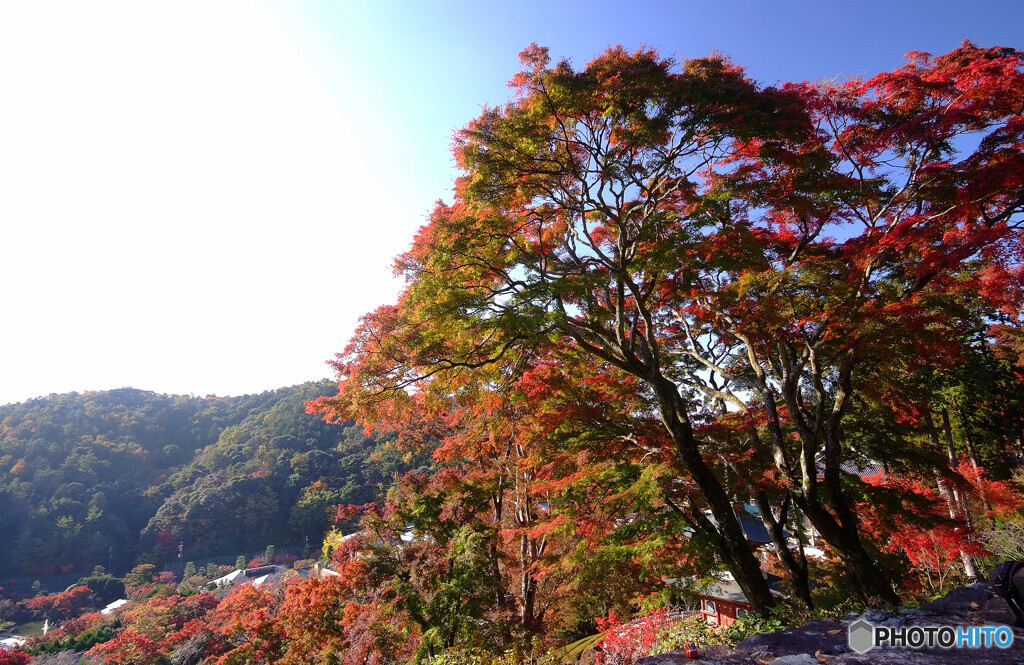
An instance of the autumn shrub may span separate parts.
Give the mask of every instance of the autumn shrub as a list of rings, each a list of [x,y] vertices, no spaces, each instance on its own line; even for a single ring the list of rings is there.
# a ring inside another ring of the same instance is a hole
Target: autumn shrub
[[[19,650],[8,650],[0,649],[0,665],[25,665],[32,661],[32,656]]]
[[[139,600],[145,598],[153,589],[153,580],[156,569],[155,565],[151,564],[140,564],[131,570],[124,578],[125,592],[128,599],[133,600]]]
[[[246,564],[246,569],[249,569],[261,567],[271,564],[271,560],[264,555],[258,555],[250,559]]]
[[[809,612],[803,606],[780,604],[768,612],[762,613],[750,613],[738,618],[729,626],[709,625],[699,613],[688,614],[677,620],[668,623],[658,635],[649,655],[657,655],[685,649],[686,642],[692,642],[699,648],[711,645],[726,645],[732,647],[751,636],[781,631],[796,626],[802,625],[809,619],[835,618],[831,613],[820,611]]]
[[[520,665],[523,661],[522,654],[514,650],[510,650],[498,655],[482,648],[453,648],[443,652],[430,660],[430,665]],[[531,660],[524,661],[531,662]]]
[[[138,567],[125,579],[126,595],[129,600],[136,602],[141,602],[151,598],[167,598],[179,593],[177,579],[172,572],[166,571],[154,574],[154,566],[148,564]],[[147,569],[140,572],[137,576],[132,574],[141,569]]]
[[[139,635],[128,629],[120,632],[115,638],[92,647],[86,654],[104,663],[113,663],[117,665],[155,665],[162,660],[159,643],[143,635]]]
[[[731,645],[735,645],[747,638],[755,635],[778,632],[803,623],[801,616],[795,615],[784,605],[780,605],[767,612],[757,613],[751,613],[737,618],[733,624],[722,629],[721,634],[724,642]]]
[[[206,587],[210,582],[205,575],[198,575],[198,574],[183,578],[182,582],[178,585],[177,589],[179,593],[193,593]]]
[[[607,619],[597,619],[598,629],[606,634],[600,642],[595,661],[596,665],[633,665],[637,660],[650,654],[653,647],[657,644],[659,636],[665,631],[671,622],[667,610],[659,609],[623,625],[612,610]]]
[[[66,651],[82,651],[113,638],[119,621],[114,617],[96,612],[92,612],[62,621],[59,626],[50,630],[44,635],[37,634],[32,637],[26,648],[34,655],[43,654],[54,654]]]
[[[99,612],[91,612],[74,618],[63,621],[60,626],[60,629],[70,636],[77,636],[83,633],[94,630],[105,624],[113,623],[114,619],[112,616],[102,614]]]
[[[963,459],[954,470],[963,481],[960,492],[969,511],[951,519],[948,501],[936,489],[931,478],[922,479],[912,475],[900,476],[880,473],[865,478],[865,484],[872,496],[872,503],[859,506],[863,530],[870,535],[882,558],[897,561],[888,565],[888,569],[903,571],[897,578],[904,601],[936,598],[959,586],[976,581],[968,574],[965,561],[973,561],[975,565],[990,558],[990,542],[1010,556],[1019,553],[1013,539],[1022,531],[1012,525],[1018,519],[1024,498],[1011,482],[989,480],[984,472]],[[1007,525],[1005,531],[977,532],[976,525],[987,523]]]
[[[285,650],[286,630],[278,614],[284,594],[278,588],[257,588],[250,585],[241,585],[233,589],[204,619],[213,637],[222,648],[221,662],[280,662]]]
[[[28,600],[25,604],[28,609],[52,621],[58,621],[78,615],[88,604],[92,592],[87,586],[79,586],[70,590],[57,594],[41,596]]]
[[[166,598],[154,597],[143,603],[137,603],[129,606],[121,613],[119,618],[124,626],[138,634],[146,636],[156,641],[165,640],[168,635],[180,630],[191,620],[204,618],[207,614],[218,606],[218,600],[210,593],[200,593],[191,595],[176,595]]]
[[[658,610],[626,624],[619,624],[611,617],[601,625],[610,626],[607,633],[600,643],[596,665],[633,665],[639,658],[683,650],[690,641],[699,648],[719,644],[733,646],[751,635],[777,631],[802,622],[789,614],[789,609],[780,607],[766,615],[750,614],[739,619],[730,627],[710,625],[700,615],[695,613],[673,619],[665,610]]]

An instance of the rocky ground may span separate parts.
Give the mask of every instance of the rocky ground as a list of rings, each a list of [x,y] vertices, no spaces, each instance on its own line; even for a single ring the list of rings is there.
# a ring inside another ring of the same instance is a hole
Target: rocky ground
[[[754,636],[742,642],[734,649],[713,646],[702,650],[697,660],[689,659],[681,652],[640,659],[636,665],[679,665],[698,662],[726,665],[816,665],[821,662],[836,665],[949,665],[967,663],[974,665],[1024,665],[1024,636],[1017,635],[1009,648],[943,648],[920,649],[884,647],[871,649],[862,654],[855,653],[848,645],[848,625],[859,617],[852,615],[847,622],[811,621],[801,627],[780,632]],[[955,627],[994,624],[1012,624],[1014,617],[1005,601],[994,595],[988,585],[977,584],[972,586],[956,589],[944,597],[917,609],[893,613],[871,610],[862,616],[873,624],[892,627],[946,625]]]

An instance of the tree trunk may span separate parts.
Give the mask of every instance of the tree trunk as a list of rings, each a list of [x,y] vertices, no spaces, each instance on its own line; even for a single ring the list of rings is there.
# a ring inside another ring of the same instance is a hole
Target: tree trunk
[[[980,472],[979,474],[980,462],[973,440],[970,429],[963,417],[962,413],[958,413],[963,430],[964,436],[968,451],[969,459],[975,472],[978,483],[977,491],[978,495],[982,502],[985,512],[985,517],[990,528],[994,526],[993,520],[991,519],[990,515],[993,508],[985,493]],[[949,419],[948,412],[944,411],[944,422],[948,423]]]
[[[521,537],[520,565],[521,587],[520,591],[521,615],[521,626],[527,629],[534,626],[534,610],[536,586],[536,581],[532,578],[530,561],[531,561],[529,540],[524,533]]]
[[[733,509],[733,503],[719,480],[705,462],[694,438],[692,428],[675,384],[666,378],[658,375],[653,382],[658,398],[661,417],[673,441],[677,458],[701,492],[717,524],[717,543],[719,553],[749,602],[754,612],[762,612],[775,606],[775,600],[761,570],[761,566],[748,543]]]
[[[951,519],[959,519],[955,497],[946,480],[941,474],[936,473],[936,479],[939,492],[946,502]],[[961,548],[960,553],[964,568],[965,575],[970,578],[976,580],[978,579],[978,571],[972,556]]]
[[[894,606],[899,604],[899,598],[878,566],[864,547],[855,527],[840,524],[818,500],[808,501],[806,497],[796,494],[793,501],[805,513],[812,524],[833,549],[837,551],[857,584],[858,593],[863,601],[868,604],[880,602],[886,605]]]
[[[494,577],[495,607],[499,612],[505,604],[505,592],[502,577],[500,562],[499,534],[502,528],[504,497],[504,488],[501,479],[499,478],[497,491],[492,496],[493,515],[492,519],[494,527],[494,532],[488,543],[488,554],[491,564],[491,573]]]
[[[970,526],[969,512],[966,498],[946,478],[943,474],[937,471],[936,476],[940,493],[946,500],[951,519],[963,520]],[[943,409],[942,413],[946,442],[946,454],[953,471],[955,471],[956,457],[947,410]],[[942,455],[942,447],[930,411],[925,407],[924,412],[924,422],[927,428],[932,447],[936,454]],[[979,576],[976,564],[972,556],[961,548],[960,552],[965,574],[969,578],[977,580]]]
[[[771,505],[765,492],[761,491],[755,494],[755,501],[765,526],[772,539],[779,560],[787,575],[788,580],[795,594],[808,609],[813,609],[813,602],[809,587],[809,573],[806,558],[802,556],[802,562],[798,562],[792,551],[790,550],[784,534],[789,497],[784,501],[779,521],[775,519]]]
[[[799,469],[792,468],[787,456],[785,442],[786,438],[780,423],[774,393],[766,387],[761,391],[768,415],[768,424],[775,463],[780,472],[793,483],[792,495],[794,502],[821,536],[839,555],[856,582],[859,596],[867,603],[879,601],[892,606],[899,605],[899,598],[889,582],[888,577],[866,551],[859,535],[856,517],[846,502],[841,488],[839,432],[838,425],[841,410],[831,419],[825,442],[825,484],[828,495],[833,500],[835,515],[825,506],[818,494],[818,470],[814,451],[818,450],[819,434],[795,417],[801,444]],[[791,413],[798,414],[800,408],[791,386],[784,398]]]
[[[970,461],[974,469],[978,469],[980,465],[976,449],[973,443],[973,438],[963,418],[962,414],[959,414]],[[951,449],[953,448],[952,429],[951,421],[948,409],[943,408],[942,412],[943,426],[947,442],[947,446]]]

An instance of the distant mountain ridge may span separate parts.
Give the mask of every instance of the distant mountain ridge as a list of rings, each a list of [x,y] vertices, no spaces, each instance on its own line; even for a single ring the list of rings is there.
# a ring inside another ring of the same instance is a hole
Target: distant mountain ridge
[[[121,571],[142,560],[158,561],[176,555],[180,545],[186,558],[304,542],[316,547],[328,524],[328,512],[337,502],[371,502],[406,464],[391,445],[366,437],[358,427],[328,425],[305,412],[305,401],[335,391],[331,381],[319,381],[241,397],[202,397],[167,395],[132,388],[51,395],[0,407],[0,530],[6,542],[0,549],[0,577],[86,571],[99,564]]]

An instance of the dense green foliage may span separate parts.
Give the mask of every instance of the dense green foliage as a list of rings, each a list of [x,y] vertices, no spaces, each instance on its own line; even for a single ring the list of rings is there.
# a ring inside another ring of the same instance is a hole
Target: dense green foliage
[[[268,544],[303,544],[307,535],[315,548],[328,524],[327,508],[342,501],[371,501],[401,462],[381,448],[370,462],[378,445],[358,428],[327,425],[304,412],[304,402],[331,390],[329,383],[301,385],[244,397],[206,397],[172,396],[132,389],[55,395],[0,407],[0,527],[12,546],[0,548],[0,570],[4,576],[37,575],[90,570],[98,564],[124,571],[143,555],[162,557],[183,543],[188,558],[262,548]]]
[[[316,548],[330,524],[329,515],[339,503],[367,503],[377,498],[380,485],[391,482],[390,470],[399,470],[400,462],[385,455],[372,456],[378,444],[357,426],[339,427],[328,425],[305,413],[304,402],[323,393],[323,386],[312,386],[284,395],[274,405],[223,431],[217,441],[198,453],[194,460],[169,478],[159,489],[166,499],[142,533],[144,547],[157,549],[183,541],[191,553],[201,555],[244,549],[249,545],[303,541],[305,537]]]

